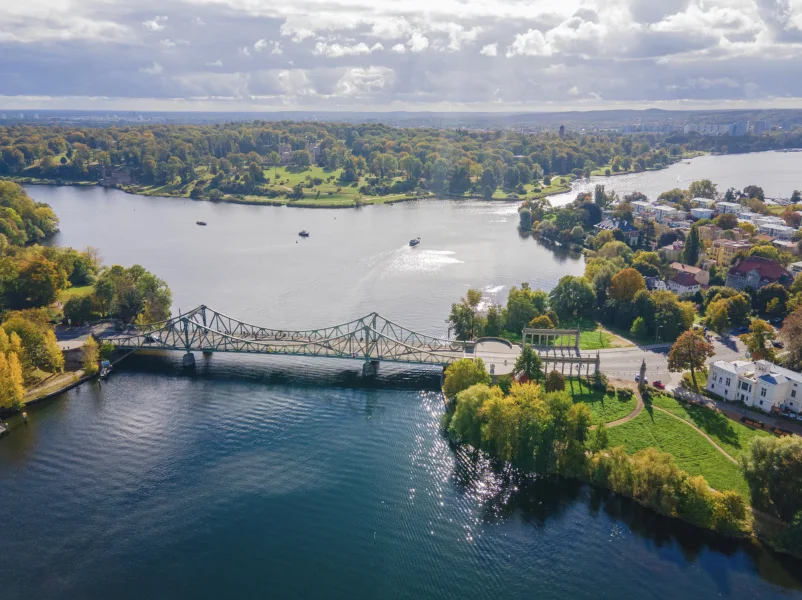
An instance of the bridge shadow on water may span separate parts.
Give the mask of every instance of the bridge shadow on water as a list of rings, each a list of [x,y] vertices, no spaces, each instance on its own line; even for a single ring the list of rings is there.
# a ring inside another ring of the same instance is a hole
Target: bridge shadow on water
[[[802,561],[787,555],[775,552],[755,541],[726,538],[710,531],[700,529],[676,519],[665,517],[643,507],[630,499],[576,480],[553,476],[541,476],[525,473],[500,462],[488,459],[485,454],[446,440],[456,457],[454,480],[457,490],[480,505],[479,516],[482,522],[489,524],[501,523],[516,518],[538,530],[547,533],[550,522],[568,518],[579,520],[603,516],[641,540],[645,547],[662,548],[661,557],[684,569],[690,564],[706,571],[724,596],[732,595],[733,590],[727,567],[720,561],[715,560],[715,555],[732,556],[742,553],[746,565],[767,580],[788,590],[802,590]],[[588,513],[577,515],[576,506],[587,506]],[[637,564],[638,556],[631,556],[633,564]]]
[[[268,385],[303,385],[313,387],[332,387],[374,389],[411,389],[440,390],[440,368],[399,363],[381,362],[376,377],[363,377],[361,360],[276,356],[220,354],[205,355],[196,352],[196,367],[187,369],[182,366],[182,354],[177,352],[143,351],[129,356],[116,367],[118,371],[157,374],[170,376],[222,381],[235,380]]]

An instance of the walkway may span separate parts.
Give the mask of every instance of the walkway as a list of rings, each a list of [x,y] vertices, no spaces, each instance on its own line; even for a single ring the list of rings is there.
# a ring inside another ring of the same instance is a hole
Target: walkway
[[[651,408],[659,411],[676,419],[697,431],[699,433],[711,444],[733,463],[737,465],[739,464],[738,460],[730,455],[722,448],[709,436],[702,430],[694,424],[689,422],[674,414],[660,407],[652,405]]]
[[[624,387],[631,390],[634,387],[634,392],[637,402],[635,409],[625,417],[605,424],[606,427],[614,427],[628,422],[637,417],[645,406],[637,386],[631,386],[628,381],[626,384],[617,386],[620,387]],[[617,383],[624,383],[622,382],[614,382]]]

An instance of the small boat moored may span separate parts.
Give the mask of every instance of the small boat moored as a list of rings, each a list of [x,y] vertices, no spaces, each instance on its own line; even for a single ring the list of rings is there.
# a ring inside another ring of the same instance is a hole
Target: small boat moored
[[[196,225],[201,226],[206,226],[207,224],[206,222],[202,221],[196,221]]]
[[[305,238],[310,236],[309,232],[305,230],[301,230],[298,235],[301,237],[305,237]]]
[[[420,237],[419,237],[409,241],[409,245],[410,247],[414,247],[420,244],[422,242],[421,241]]]
[[[111,363],[107,360],[102,361],[100,370],[99,377],[103,380],[107,379],[112,369]]]

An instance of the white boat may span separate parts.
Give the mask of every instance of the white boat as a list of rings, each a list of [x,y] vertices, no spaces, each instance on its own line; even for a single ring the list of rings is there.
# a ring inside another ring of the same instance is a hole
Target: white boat
[[[409,245],[410,247],[414,247],[420,244],[421,243],[421,239],[418,237],[419,238],[415,238],[409,241]]]

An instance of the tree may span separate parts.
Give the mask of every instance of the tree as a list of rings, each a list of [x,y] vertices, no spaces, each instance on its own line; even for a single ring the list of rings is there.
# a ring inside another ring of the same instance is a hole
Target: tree
[[[583,277],[577,277],[568,275],[561,278],[549,295],[550,304],[562,318],[576,318],[589,316],[593,309],[596,294],[594,288],[590,282]]]
[[[475,289],[469,289],[465,297],[463,297],[459,303],[452,304],[451,312],[447,321],[453,328],[457,339],[465,341],[476,338],[479,327],[479,318],[477,314],[477,310],[482,298],[482,292]]]
[[[597,425],[590,441],[589,448],[590,452],[600,452],[609,447],[609,438],[607,428],[603,422],[602,422]]]
[[[685,264],[692,266],[695,266],[699,259],[700,252],[702,248],[698,230],[698,225],[694,223],[691,227],[690,232],[686,239],[682,257]]]
[[[643,317],[638,317],[634,320],[629,332],[638,340],[645,340],[648,334],[648,329],[644,320]]]
[[[22,405],[24,394],[23,375],[21,363],[16,352],[10,352],[0,351],[0,409],[17,409]]]
[[[64,365],[63,355],[59,347],[54,333],[50,327],[47,312],[42,309],[10,313],[2,324],[2,327],[11,340],[18,339],[20,360],[22,363],[23,371],[29,374],[36,368],[51,372],[58,372],[62,370]]]
[[[706,321],[708,327],[717,333],[722,334],[726,332],[731,326],[729,315],[729,303],[727,299],[720,299],[709,305],[706,312]]]
[[[680,335],[669,351],[668,358],[668,367],[671,372],[681,372],[687,369],[691,370],[691,377],[695,389],[698,389],[698,385],[695,375],[696,370],[703,368],[707,358],[714,356],[715,352],[713,345],[708,342],[702,335],[694,331],[686,331]]]
[[[548,302],[548,295],[544,292],[540,290],[532,290],[527,282],[523,282],[520,288],[513,286],[509,291],[506,308],[506,314],[507,328],[511,331],[520,331],[537,316],[546,313]]]
[[[723,230],[729,230],[733,229],[738,226],[738,219],[736,215],[731,213],[725,213],[717,216],[714,220],[714,224]]]
[[[94,375],[98,370],[99,352],[98,345],[93,336],[91,334],[87,339],[82,349],[82,362],[85,374],[88,375]]]
[[[559,371],[553,370],[546,375],[545,384],[545,388],[547,392],[560,392],[565,390],[565,378]]]
[[[63,270],[59,269],[57,264],[38,252],[32,252],[21,261],[16,279],[12,282],[8,297],[11,308],[23,308],[47,306],[55,301],[60,290],[64,289],[67,284],[66,274]]]
[[[742,468],[749,487],[753,505],[758,509],[774,512],[785,522],[790,522],[802,509],[802,496],[799,492],[802,487],[802,438],[794,435],[780,438],[770,437],[759,437],[754,439],[749,450],[742,458]]]
[[[483,198],[486,200],[492,200],[493,195],[494,191],[489,185],[485,185],[483,191]],[[531,218],[531,214],[530,212],[530,216]],[[531,224],[530,222],[530,226],[531,228]]]
[[[743,190],[744,195],[748,198],[756,198],[761,201],[765,201],[765,196],[763,188],[756,185],[747,185]]]
[[[515,362],[513,370],[513,374],[518,377],[524,376],[527,380],[534,381],[538,380],[543,377],[542,366],[542,360],[536,351],[528,344],[524,344],[520,353]]]
[[[459,359],[447,367],[445,374],[445,379],[443,388],[445,393],[448,398],[453,398],[460,392],[476,384],[480,384],[490,385],[492,380],[481,357],[474,359]]]
[[[774,283],[763,286],[756,291],[752,307],[759,312],[765,314],[769,314],[769,304],[776,300],[775,306],[772,308],[777,315],[783,315],[789,298],[789,292],[784,286],[778,283]]]
[[[787,352],[789,365],[798,370],[802,364],[802,308],[798,308],[785,318],[780,333],[780,338],[785,344],[785,349]]]
[[[497,336],[501,334],[504,326],[503,311],[500,306],[494,304],[489,306],[485,317],[484,330],[484,335],[489,336]]]
[[[696,197],[716,200],[717,195],[717,186],[709,180],[704,180],[692,182],[689,187],[689,195],[692,199]]]
[[[545,315],[540,316],[536,317],[529,322],[529,327],[535,329],[554,329],[555,325],[549,317]]]
[[[641,290],[646,288],[645,279],[638,271],[633,268],[627,268],[614,275],[610,281],[609,296],[618,302],[626,301],[628,302],[633,300],[636,293]]]
[[[774,351],[770,343],[775,337],[774,328],[766,321],[759,319],[752,319],[750,326],[750,333],[740,336],[750,353],[752,360],[766,360],[774,362],[775,358]]]

